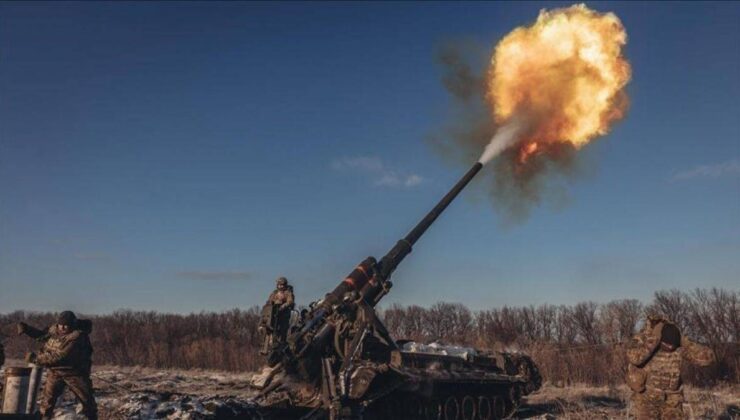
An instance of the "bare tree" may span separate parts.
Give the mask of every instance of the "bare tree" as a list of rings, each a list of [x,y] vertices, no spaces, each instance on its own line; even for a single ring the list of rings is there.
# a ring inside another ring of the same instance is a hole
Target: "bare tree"
[[[569,307],[564,305],[560,305],[557,310],[556,319],[555,336],[559,344],[574,344],[578,335],[578,331],[573,322],[573,318],[572,314],[573,310]]]
[[[738,343],[740,321],[738,291],[699,288],[687,294],[676,290],[655,292],[655,298],[646,309],[638,300],[617,300],[601,305],[592,302],[555,306],[502,307],[472,312],[462,304],[440,302],[430,307],[392,305],[380,314],[394,337],[424,342],[439,340],[452,344],[472,344],[487,349],[516,347],[533,355],[546,381],[563,384],[580,382],[601,385],[618,383],[624,376],[624,344],[631,337],[643,311],[660,313],[678,323],[683,334],[711,346],[718,362],[712,370],[688,369],[688,382],[699,385],[725,381],[735,384],[740,382],[740,347]],[[257,307],[246,310],[182,315],[124,310],[105,315],[91,317],[94,323],[91,339],[95,348],[95,363],[171,368],[204,368],[234,370],[254,370],[264,363],[258,354],[260,339],[257,330],[260,315]],[[20,358],[24,352],[34,350],[37,344],[31,340],[11,334],[12,324],[21,321],[40,327],[53,323],[56,314],[17,311],[9,314],[0,314],[0,326],[6,337],[4,342],[8,357]]]
[[[599,320],[603,341],[610,343],[620,343],[625,342],[630,339],[635,332],[635,329],[643,311],[643,306],[639,301],[632,299],[627,300],[622,300],[612,301],[602,306],[599,312]]]
[[[552,305],[545,304],[538,307],[536,311],[536,323],[538,327],[538,339],[541,341],[548,342],[552,341],[556,323],[557,321],[557,308]]]
[[[429,337],[433,340],[439,340],[457,342],[465,345],[470,338],[470,333],[473,329],[472,320],[472,315],[468,308],[461,304],[455,304],[440,302],[433,305],[426,313],[426,323],[429,333]]]
[[[598,330],[597,313],[598,305],[593,302],[583,302],[575,305],[571,313],[571,318],[574,326],[578,332],[579,336],[587,343],[592,344],[599,344],[601,341],[601,337]]]
[[[654,299],[652,304],[646,308],[648,313],[656,313],[667,318],[676,324],[681,330],[685,330],[688,326],[687,313],[687,304],[688,296],[684,293],[676,289],[672,289],[668,291],[656,291],[654,295]]]

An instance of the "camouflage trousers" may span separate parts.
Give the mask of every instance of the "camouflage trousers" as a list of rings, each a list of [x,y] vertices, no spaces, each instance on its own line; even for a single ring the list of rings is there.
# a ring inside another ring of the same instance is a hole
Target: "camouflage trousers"
[[[82,404],[83,408],[83,414],[90,420],[97,420],[97,407],[93,392],[92,382],[89,376],[75,375],[60,375],[49,369],[40,403],[40,408],[43,419],[49,419],[53,418],[54,408],[57,400],[63,393],[67,386],[70,390]]]
[[[685,418],[683,411],[683,394],[681,391],[673,392],[665,392],[661,390],[648,388],[643,393],[633,393],[632,401],[635,409],[635,418],[638,420],[681,420]]]

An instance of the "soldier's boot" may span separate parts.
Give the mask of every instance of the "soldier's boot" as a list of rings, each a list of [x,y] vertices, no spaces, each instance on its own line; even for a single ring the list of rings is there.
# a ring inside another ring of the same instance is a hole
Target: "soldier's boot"
[[[96,400],[95,402],[92,382],[89,376],[70,376],[65,378],[65,382],[73,393],[81,403],[83,407],[83,414],[90,420],[98,420]]]
[[[54,410],[57,400],[63,392],[65,387],[65,381],[52,371],[49,371],[44,386],[39,407],[43,419],[46,420],[54,418]]]

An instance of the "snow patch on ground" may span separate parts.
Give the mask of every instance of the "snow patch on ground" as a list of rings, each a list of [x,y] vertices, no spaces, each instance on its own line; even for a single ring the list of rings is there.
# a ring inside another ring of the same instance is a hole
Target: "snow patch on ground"
[[[200,370],[166,370],[136,367],[101,366],[94,368],[92,377],[100,418],[112,420],[125,419],[139,420],[160,419],[177,419],[194,420],[198,419],[261,418],[256,411],[256,405],[249,399],[258,392],[250,386],[252,373],[237,373]],[[81,414],[81,407],[70,392],[66,391],[58,403],[55,412],[54,420],[83,420],[87,418]],[[20,366],[22,362],[14,361],[8,365]]]

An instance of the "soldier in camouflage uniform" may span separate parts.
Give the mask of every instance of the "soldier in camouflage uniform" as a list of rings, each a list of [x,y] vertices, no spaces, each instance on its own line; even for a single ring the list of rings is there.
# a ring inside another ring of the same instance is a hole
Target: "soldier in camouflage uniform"
[[[284,342],[288,332],[291,312],[294,307],[294,295],[292,286],[289,285],[288,280],[284,277],[279,277],[276,282],[276,288],[270,295],[266,303],[265,307],[271,307],[276,311],[274,325],[271,325],[271,320],[263,318],[260,327],[265,334],[271,334],[273,338],[273,343]],[[263,314],[270,312],[263,310]]]
[[[71,311],[64,311],[59,315],[56,324],[42,330],[37,329],[24,323],[18,323],[18,332],[44,342],[43,348],[38,354],[30,353],[26,356],[26,361],[46,367],[48,371],[40,407],[42,419],[52,419],[56,401],[64,391],[67,386],[82,404],[84,413],[89,420],[97,420],[97,408],[93,392],[93,386],[90,376],[92,363],[91,358],[93,350],[89,338],[89,334],[92,328],[92,323],[88,320],[79,320]]]
[[[627,353],[628,362],[627,383],[633,392],[632,398],[637,420],[666,420],[683,419],[683,394],[681,376],[681,365],[686,362],[706,367],[712,363],[713,357],[711,350],[705,346],[693,342],[682,336],[676,325],[666,319],[650,316],[643,330],[632,339],[628,346]]]

